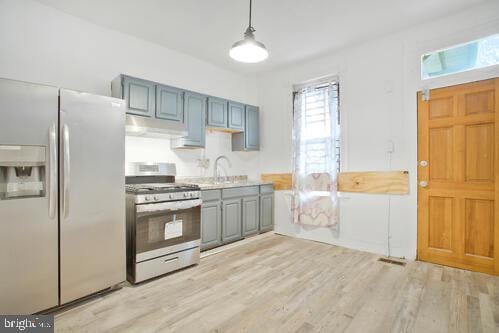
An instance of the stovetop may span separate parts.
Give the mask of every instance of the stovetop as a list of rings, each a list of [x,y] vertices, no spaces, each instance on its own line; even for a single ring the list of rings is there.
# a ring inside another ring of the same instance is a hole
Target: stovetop
[[[148,183],[144,184],[126,184],[126,191],[130,193],[139,194],[147,194],[170,193],[188,191],[199,191],[199,186],[191,184],[177,183]]]

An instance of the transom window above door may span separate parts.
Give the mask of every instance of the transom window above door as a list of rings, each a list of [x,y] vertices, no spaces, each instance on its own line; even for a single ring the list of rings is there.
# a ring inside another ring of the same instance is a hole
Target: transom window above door
[[[423,80],[443,76],[496,65],[499,65],[499,34],[498,34],[441,50],[427,53],[422,56],[421,65],[421,74]]]

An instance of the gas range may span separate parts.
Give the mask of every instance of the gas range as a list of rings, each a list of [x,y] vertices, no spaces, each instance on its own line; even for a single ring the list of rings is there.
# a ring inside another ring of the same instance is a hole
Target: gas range
[[[200,197],[200,189],[197,185],[177,183],[145,183],[143,184],[126,184],[126,189],[127,193],[135,195],[135,203],[139,204],[142,203],[147,203],[162,202],[183,200],[190,199],[196,199]]]
[[[160,163],[129,163],[126,169],[126,192],[127,256],[127,279],[132,283],[137,283],[189,266],[199,263],[200,253],[201,213],[201,201],[200,188],[196,185],[179,183],[175,182],[176,169],[174,164]]]

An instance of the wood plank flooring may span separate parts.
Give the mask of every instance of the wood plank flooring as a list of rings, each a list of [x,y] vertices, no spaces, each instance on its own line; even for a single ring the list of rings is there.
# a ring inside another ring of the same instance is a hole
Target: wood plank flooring
[[[499,278],[488,275],[419,262],[408,262],[406,267],[379,262],[377,255],[314,242],[275,235],[271,235],[203,258],[200,265],[134,287],[129,286],[56,315],[55,332],[316,332],[499,332]]]

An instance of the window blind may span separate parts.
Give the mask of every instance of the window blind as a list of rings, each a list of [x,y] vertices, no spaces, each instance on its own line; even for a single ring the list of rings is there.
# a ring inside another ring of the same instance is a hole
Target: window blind
[[[294,93],[294,98],[300,98],[301,112],[302,117],[299,140],[301,143],[300,147],[303,158],[302,161],[302,170],[308,174],[326,172],[332,168],[331,163],[335,163],[335,167],[338,173],[341,167],[340,160],[341,148],[339,135],[340,129],[339,104],[339,84],[334,80],[333,82],[319,83],[307,86],[300,86]],[[331,160],[331,154],[335,157]]]

